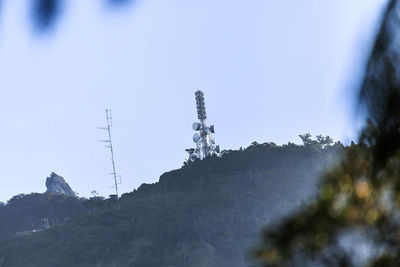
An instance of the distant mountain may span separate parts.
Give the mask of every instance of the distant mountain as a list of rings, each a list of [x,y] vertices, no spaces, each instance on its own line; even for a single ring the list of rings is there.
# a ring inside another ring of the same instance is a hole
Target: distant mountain
[[[149,266],[238,267],[250,265],[246,255],[257,242],[260,232],[264,226],[278,220],[311,199],[317,192],[318,178],[325,168],[337,161],[345,148],[341,145],[327,146],[312,144],[301,146],[293,144],[278,146],[272,143],[258,144],[254,143],[246,149],[234,151],[224,151],[221,157],[213,156],[201,161],[187,163],[180,169],[163,174],[156,184],[144,184],[132,192],[121,196],[119,210],[115,198],[104,199],[100,197],[80,199],[63,195],[34,194],[16,196],[0,209],[0,260],[0,266]],[[28,231],[32,220],[48,217],[50,224],[50,229],[40,232],[20,234],[16,232]]]

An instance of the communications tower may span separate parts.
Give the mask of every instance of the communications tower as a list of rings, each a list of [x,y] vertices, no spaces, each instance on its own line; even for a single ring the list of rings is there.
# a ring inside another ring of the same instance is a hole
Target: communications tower
[[[215,127],[216,126],[212,125],[208,127],[206,123],[207,117],[205,104],[204,93],[199,90],[195,92],[195,97],[197,109],[197,113],[199,121],[193,123],[192,128],[196,132],[193,137],[193,141],[197,144],[195,149],[185,149],[189,154],[189,160],[193,161],[197,159],[203,159],[209,156],[214,154],[218,155],[220,153],[220,149],[219,145],[216,145],[213,136],[212,136],[215,132]]]

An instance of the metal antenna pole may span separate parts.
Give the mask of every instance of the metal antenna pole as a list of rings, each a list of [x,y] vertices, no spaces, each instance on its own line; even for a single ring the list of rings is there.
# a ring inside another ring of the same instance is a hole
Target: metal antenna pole
[[[111,156],[112,166],[113,170],[112,175],[113,175],[116,193],[117,199],[119,199],[118,185],[116,171],[115,165],[114,154],[112,143],[111,134],[112,118],[111,111],[110,109],[106,109],[107,126],[107,130],[109,139],[109,145]]]
[[[97,127],[99,128],[97,129],[106,130],[108,135],[108,139],[106,140],[100,140],[100,142],[104,142],[109,144],[105,146],[110,149],[110,150],[112,166],[112,173],[114,181],[114,185],[118,204],[118,209],[119,207],[119,196],[118,185],[122,183],[121,179],[120,181],[117,180],[117,176],[115,164],[114,153],[112,142],[111,132],[112,120],[112,116],[111,111],[110,109],[106,109],[106,119],[107,123],[106,127]]]

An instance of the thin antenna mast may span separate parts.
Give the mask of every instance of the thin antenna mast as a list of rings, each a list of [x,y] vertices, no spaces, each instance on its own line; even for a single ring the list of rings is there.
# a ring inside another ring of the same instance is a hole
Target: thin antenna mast
[[[116,193],[117,200],[118,202],[119,196],[118,185],[122,183],[121,178],[122,177],[118,176],[120,178],[118,182],[115,164],[114,153],[112,142],[111,134],[112,120],[112,116],[111,111],[110,109],[106,109],[106,123],[107,121],[106,127],[98,127],[98,129],[105,130],[106,130],[108,135],[108,139],[104,140],[100,140],[100,142],[102,142],[107,143],[106,148],[107,146],[110,150],[112,166],[112,173],[110,173],[113,177],[114,181],[114,185]]]

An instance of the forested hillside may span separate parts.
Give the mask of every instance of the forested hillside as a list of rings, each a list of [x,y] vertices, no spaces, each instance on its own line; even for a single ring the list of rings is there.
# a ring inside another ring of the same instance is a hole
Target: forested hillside
[[[60,225],[73,216],[86,213],[86,209],[84,203],[87,201],[63,195],[44,194],[34,193],[28,195],[22,194],[15,196],[7,202],[7,205],[0,205],[0,240],[14,236],[15,234],[34,230],[41,219],[46,217],[50,219],[50,225]]]
[[[116,208],[116,198],[106,199],[98,197],[87,199],[40,194],[20,195],[12,199],[0,209],[0,266],[180,266],[216,266],[220,267],[249,266],[247,254],[257,242],[262,227],[280,218],[311,199],[316,192],[320,174],[331,164],[336,162],[345,149],[340,143],[331,146],[302,137],[305,145],[290,144],[281,146],[270,143],[259,144],[254,143],[246,149],[234,151],[225,151],[221,157],[213,156],[201,161],[187,163],[180,169],[163,174],[157,183],[143,185],[135,191],[123,195],[120,200],[120,209]],[[48,216],[51,226],[49,230],[35,233],[15,234],[30,229],[31,220]]]

